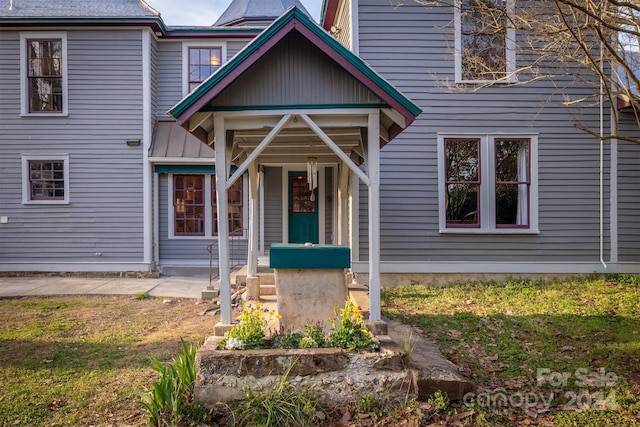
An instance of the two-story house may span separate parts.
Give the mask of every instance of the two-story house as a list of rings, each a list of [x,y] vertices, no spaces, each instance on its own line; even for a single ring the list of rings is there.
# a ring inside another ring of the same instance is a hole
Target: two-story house
[[[556,82],[544,79],[521,85],[509,76],[519,61],[514,45],[519,36],[505,26],[502,36],[482,33],[480,24],[464,18],[457,6],[424,6],[412,1],[397,6],[386,0],[325,0],[320,25],[313,22],[299,2],[235,0],[211,27],[167,27],[157,12],[140,0],[75,1],[3,0],[0,6],[0,271],[173,271],[177,268],[205,268],[218,260],[219,235],[224,236],[224,259],[239,258],[254,264],[277,242],[337,243],[351,247],[352,269],[361,280],[388,284],[469,274],[475,276],[640,272],[640,147],[625,141],[599,141],[572,126],[576,119],[594,127],[611,125],[608,105],[601,120],[598,107],[566,107]],[[480,55],[489,74],[468,64],[467,55]],[[637,136],[638,128],[630,118],[627,132]],[[224,180],[216,179],[216,168],[228,171]],[[583,88],[576,85],[565,88],[578,95]],[[218,223],[219,211],[229,220]]]

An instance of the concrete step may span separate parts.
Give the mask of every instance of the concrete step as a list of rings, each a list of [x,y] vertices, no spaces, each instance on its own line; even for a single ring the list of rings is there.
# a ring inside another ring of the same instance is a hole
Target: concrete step
[[[350,301],[360,308],[364,315],[367,317],[370,309],[369,302],[370,304],[368,287],[365,285],[353,283],[348,285],[348,294]]]
[[[275,275],[272,273],[258,273],[258,277],[260,278],[260,285],[263,286],[267,285],[268,286],[275,285]]]
[[[277,295],[276,291],[276,287],[275,284],[271,285],[263,285],[261,281],[260,288],[260,295],[262,296],[264,295],[273,296]]]

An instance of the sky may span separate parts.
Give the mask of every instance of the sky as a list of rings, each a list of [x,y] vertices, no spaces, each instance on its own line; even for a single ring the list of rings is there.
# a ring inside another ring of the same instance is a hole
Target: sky
[[[230,4],[232,0],[184,0],[180,1],[172,0],[145,0],[147,4],[159,12],[166,25],[173,26],[178,26],[182,25],[191,26],[211,26]],[[300,0],[305,7],[316,21],[319,21],[321,5],[323,0]]]

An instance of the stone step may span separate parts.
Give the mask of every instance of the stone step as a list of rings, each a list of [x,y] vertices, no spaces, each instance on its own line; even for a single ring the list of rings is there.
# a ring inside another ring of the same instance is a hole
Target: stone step
[[[416,372],[416,384],[419,401],[425,401],[437,391],[444,391],[451,400],[462,400],[466,394],[475,390],[475,385],[459,373],[459,367],[444,357],[434,343],[422,336],[419,331],[414,331],[412,327],[395,321],[386,320],[390,338],[400,346],[403,350],[407,351],[409,367]]]

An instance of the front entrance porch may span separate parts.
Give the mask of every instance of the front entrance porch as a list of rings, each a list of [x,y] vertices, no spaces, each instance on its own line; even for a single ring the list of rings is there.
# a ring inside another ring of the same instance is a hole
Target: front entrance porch
[[[359,203],[358,189],[366,187],[369,278],[369,317],[372,322],[380,322],[380,235],[380,170],[379,149],[412,122],[421,110],[299,10],[293,8],[276,21],[233,58],[179,103],[169,112],[182,127],[215,151],[215,195],[216,217],[229,220],[217,221],[217,236],[220,277],[221,326],[231,325],[230,223],[228,192],[245,173],[248,181],[247,282],[258,277],[258,256],[265,239],[261,239],[261,225],[265,223],[269,203],[260,204],[260,179],[264,169],[278,167],[287,172],[283,179],[287,194],[282,194],[282,243],[297,240],[324,243],[323,222],[327,218],[322,206],[323,182],[318,175],[318,167],[334,167],[335,230],[331,238],[335,243],[355,248],[360,238],[354,211]],[[306,165],[306,176],[301,172]]]

